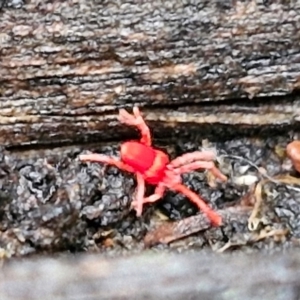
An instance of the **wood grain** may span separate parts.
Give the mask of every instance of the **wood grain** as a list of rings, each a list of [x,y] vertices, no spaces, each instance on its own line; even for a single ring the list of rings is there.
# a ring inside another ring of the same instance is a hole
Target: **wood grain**
[[[236,123],[250,127],[261,126],[262,122],[276,126],[293,125],[299,113],[299,100],[297,96],[300,80],[300,1],[212,1],[171,0],[167,1],[91,1],[77,0],[44,2],[37,0],[31,0],[20,9],[5,9],[1,10],[0,40],[0,143],[8,146],[30,144],[65,143],[78,143],[111,138],[121,138],[129,129],[116,127],[116,114],[119,107],[130,107],[134,104],[147,107],[144,110],[148,120],[152,121],[158,135],[169,135],[163,132],[164,127],[172,128],[176,125],[199,124],[198,128],[204,124],[228,124],[234,127]],[[277,107],[273,102],[276,96]],[[176,112],[178,108],[182,109],[181,113]]]

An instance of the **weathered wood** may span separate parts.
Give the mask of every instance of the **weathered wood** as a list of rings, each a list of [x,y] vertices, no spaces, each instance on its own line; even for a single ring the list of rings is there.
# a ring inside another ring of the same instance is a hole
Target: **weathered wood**
[[[230,135],[246,134],[248,129],[252,132],[265,130],[269,132],[276,128],[283,130],[293,128],[294,130],[300,127],[300,100],[293,103],[272,105],[272,103],[261,105],[220,105],[208,107],[203,107],[191,106],[179,109],[169,108],[161,109],[151,108],[142,110],[143,115],[154,133],[154,137],[168,137],[175,136],[180,132],[181,136],[196,131],[202,138],[214,136],[218,138],[225,137],[230,138]],[[33,145],[60,144],[66,144],[92,142],[123,138],[133,133],[133,129],[119,123],[117,119],[117,114],[106,113],[106,114],[90,116],[32,116],[0,117],[0,143],[7,146],[13,146],[33,144]]]
[[[261,254],[249,255],[228,255],[184,254],[178,255],[166,254],[154,255],[149,253],[133,257],[110,259],[105,259],[98,256],[85,256],[78,259],[59,260],[50,258],[30,261],[16,262],[4,268],[0,274],[0,294],[2,300],[53,299],[65,300],[84,299],[188,299],[262,299],[268,300],[291,299],[299,299],[300,257],[298,251],[290,253],[265,256]]]
[[[50,142],[82,142],[94,139],[122,136],[127,129],[116,128],[115,115],[117,108],[137,104],[148,107],[148,120],[160,122],[171,128],[175,123],[224,124],[238,123],[253,126],[262,121],[279,125],[290,124],[299,112],[299,100],[292,105],[289,98],[283,100],[279,110],[265,103],[261,113],[257,113],[256,104],[249,104],[248,98],[282,96],[290,95],[298,90],[300,83],[300,56],[299,52],[300,34],[300,1],[270,1],[261,3],[253,1],[185,1],[92,1],[76,0],[47,2],[31,0],[19,10],[4,9],[1,13],[0,36],[0,144],[15,145],[30,143],[38,144]],[[226,102],[220,111],[214,104],[188,110],[188,105],[228,99],[246,103],[250,107],[236,106]],[[188,113],[181,115],[174,111],[180,104]],[[165,111],[158,109],[162,105],[171,107]]]

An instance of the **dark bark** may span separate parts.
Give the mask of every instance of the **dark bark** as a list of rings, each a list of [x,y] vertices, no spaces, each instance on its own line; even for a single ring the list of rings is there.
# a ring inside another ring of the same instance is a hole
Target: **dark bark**
[[[32,0],[18,10],[5,9],[1,12],[0,109],[1,118],[0,143],[7,145],[34,144],[90,141],[94,139],[121,138],[128,128],[116,128],[115,116],[118,108],[135,104],[149,107],[144,109],[148,120],[154,121],[157,136],[167,134],[161,129],[193,123],[197,125],[216,124],[242,125],[246,128],[259,127],[265,124],[274,126],[293,125],[299,112],[299,102],[292,103],[300,81],[300,1],[270,1],[260,4],[253,1],[238,2],[214,1],[167,1],[74,1],[63,1],[48,2]],[[284,97],[277,107],[269,101],[273,96]],[[269,97],[263,104],[261,98],[254,102],[248,99],[253,97]],[[182,107],[183,115],[175,113],[178,106]],[[221,99],[224,106],[220,109],[218,103]],[[189,104],[198,106],[189,108]]]
[[[2,300],[53,299],[67,300],[72,299],[193,299],[245,299],[263,299],[267,300],[292,299],[299,299],[300,256],[297,250],[296,252],[283,255],[223,255],[219,256],[202,254],[188,254],[174,255],[170,254],[158,255],[144,254],[140,256],[114,259],[104,259],[97,256],[89,256],[66,260],[44,259],[22,262],[16,262],[3,269],[0,275],[0,294]]]

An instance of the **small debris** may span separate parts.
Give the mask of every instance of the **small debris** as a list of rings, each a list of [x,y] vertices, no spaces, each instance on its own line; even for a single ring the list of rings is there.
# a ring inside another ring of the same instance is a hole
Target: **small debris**
[[[221,253],[226,251],[230,249],[230,248],[244,246],[249,244],[253,244],[259,241],[272,237],[274,241],[279,243],[284,241],[290,230],[286,229],[274,229],[270,230],[264,229],[266,230],[263,230],[258,233],[250,233],[242,235],[239,235],[235,238],[235,240],[229,240],[224,246],[217,250],[216,251],[216,252]],[[237,239],[238,236],[241,238]]]
[[[259,182],[256,187],[254,192],[255,204],[252,212],[250,217],[248,221],[248,227],[250,231],[256,231],[260,225],[262,223],[266,222],[263,215],[262,214],[262,209],[261,209],[263,201],[263,186],[269,182],[275,183],[278,184],[286,184],[288,188],[298,190],[300,191],[300,187],[299,189],[293,187],[292,185],[296,185],[295,184],[300,186],[300,178],[296,178],[288,175],[280,175],[270,179],[266,179]]]
[[[148,232],[144,239],[144,243],[146,247],[152,246],[159,243],[164,244],[168,244],[174,241],[188,236],[212,227],[209,221],[206,216],[202,214],[198,214],[198,215],[183,219],[177,222],[171,222],[165,223],[161,225],[153,231]],[[217,211],[222,217],[224,223],[223,226],[226,226],[236,220],[243,215],[249,215],[250,211],[250,208],[232,207],[222,210]]]
[[[233,177],[232,180],[236,185],[241,185],[250,186],[257,182],[259,180],[258,176],[249,174],[250,175],[246,175],[237,177]]]
[[[149,247],[159,243],[163,244],[167,244],[175,240],[177,240],[190,235],[196,232],[207,229],[212,226],[208,218],[204,214],[200,214],[195,216],[189,217],[177,222],[168,222],[163,224],[153,231],[151,231],[145,236],[144,241],[145,247]]]

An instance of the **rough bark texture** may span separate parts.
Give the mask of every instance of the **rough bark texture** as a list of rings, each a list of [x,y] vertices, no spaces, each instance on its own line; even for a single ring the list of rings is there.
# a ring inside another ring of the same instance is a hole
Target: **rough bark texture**
[[[172,299],[230,299],[234,300],[243,299],[257,299],[274,300],[299,299],[300,267],[300,256],[298,251],[285,256],[279,255],[271,255],[266,257],[261,255],[235,255],[222,257],[213,255],[200,254],[172,255],[158,255],[144,254],[140,256],[121,258],[112,260],[91,256],[84,257],[78,260],[71,259],[67,260],[44,259],[35,261],[17,262],[5,268],[0,275],[0,294],[2,300],[53,299],[65,300],[78,299]]]
[[[275,125],[292,125],[299,112],[299,101],[293,102],[300,83],[300,1],[243,1],[197,1],[185,0],[159,1],[86,1],[82,0],[54,1],[31,0],[20,9],[4,9],[1,13],[0,42],[0,143],[7,145],[33,144],[89,141],[93,139],[118,138],[128,132],[126,128],[116,127],[115,114],[119,107],[130,107],[134,104],[150,107],[145,110],[148,119],[156,122],[157,134],[163,135],[162,127],[172,127],[176,124],[194,123],[199,124],[239,124],[245,127],[260,126],[264,123]],[[276,106],[267,102],[274,96],[287,96]],[[254,102],[250,101],[251,97],[268,97],[264,104],[261,98]],[[200,107],[188,109],[187,106],[202,102]],[[178,106],[182,106],[183,114],[174,113]],[[223,105],[220,110],[216,101],[222,101]],[[160,110],[161,106],[169,108],[165,111]]]

